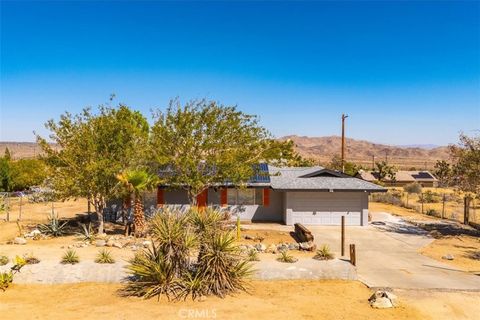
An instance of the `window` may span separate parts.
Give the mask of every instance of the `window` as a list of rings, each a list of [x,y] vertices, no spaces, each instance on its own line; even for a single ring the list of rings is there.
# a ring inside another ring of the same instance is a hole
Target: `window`
[[[228,189],[227,196],[227,201],[228,205],[263,205],[263,189],[250,188],[252,189]]]
[[[255,190],[253,189],[238,189],[237,192],[237,204],[240,205],[253,205],[254,203],[255,194]]]

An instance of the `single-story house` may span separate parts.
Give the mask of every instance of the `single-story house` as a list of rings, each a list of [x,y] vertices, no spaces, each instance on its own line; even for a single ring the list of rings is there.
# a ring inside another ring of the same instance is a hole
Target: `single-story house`
[[[438,183],[437,178],[433,174],[428,171],[397,171],[395,174],[395,178],[393,181],[389,178],[384,178],[384,184],[388,186],[396,186],[400,187],[410,183],[416,182],[425,187],[436,187]],[[356,176],[361,179],[371,182],[378,181],[379,176],[378,172],[372,171],[366,171],[360,170]]]
[[[299,223],[306,225],[340,225],[342,216],[346,216],[346,224],[360,226],[368,225],[368,195],[372,192],[386,192],[384,188],[375,184],[335,171],[319,167],[277,167],[261,164],[259,173],[248,182],[245,188],[237,188],[226,185],[208,189],[197,197],[197,206],[212,206],[225,207],[243,220],[258,221],[270,221],[284,223],[288,225]],[[188,206],[188,199],[186,190],[172,190],[160,185],[157,192],[145,197],[146,207],[156,204],[158,206]]]

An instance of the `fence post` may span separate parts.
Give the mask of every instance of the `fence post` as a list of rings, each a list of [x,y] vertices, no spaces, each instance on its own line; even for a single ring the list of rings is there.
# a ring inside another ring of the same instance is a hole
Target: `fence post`
[[[465,196],[464,199],[464,224],[468,225],[469,223],[469,210],[470,198],[467,196]]]
[[[442,211],[441,218],[444,219],[445,215],[445,206],[446,198],[445,193],[443,193],[442,200]]]
[[[421,194],[421,213],[424,214],[424,202],[423,191]]]
[[[23,200],[22,202],[23,198],[23,195],[20,195],[20,200],[19,211],[19,215],[18,220],[21,220],[22,218],[22,210]]]
[[[9,195],[7,192],[5,199],[5,204],[6,216],[6,220],[7,222],[10,221],[9,203]]]
[[[345,216],[341,216],[341,256],[344,256],[345,238]]]
[[[350,244],[350,261],[353,266],[356,266],[356,251],[355,244]]]

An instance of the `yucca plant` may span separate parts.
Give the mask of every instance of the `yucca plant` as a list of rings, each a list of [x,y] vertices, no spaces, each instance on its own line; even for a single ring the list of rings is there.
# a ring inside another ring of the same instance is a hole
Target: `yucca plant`
[[[205,295],[205,281],[198,273],[192,272],[186,272],[181,280],[181,284],[178,293],[177,298],[185,300],[189,295],[194,300],[199,297]]]
[[[79,257],[74,250],[67,250],[63,256],[62,255],[61,263],[64,264],[74,264],[79,263],[80,260]]]
[[[111,252],[106,249],[102,249],[104,250],[100,250],[96,257],[95,262],[101,264],[111,264],[115,263],[115,261],[111,254]]]
[[[249,250],[247,254],[248,260],[249,261],[253,262],[254,261],[260,261],[259,254],[258,256],[258,251],[255,249],[251,249],[253,250]]]
[[[1,257],[0,255],[0,266],[4,266],[5,265],[9,262],[9,258],[6,256],[2,255]]]
[[[321,248],[316,251],[316,256],[315,254],[314,259],[321,260],[329,260],[334,258],[334,256],[332,252],[330,250],[329,246],[325,244]]]
[[[95,239],[96,234],[94,229],[91,223],[88,223],[88,225],[81,223],[79,223],[80,231],[75,234],[80,237],[81,240],[86,241],[93,242]]]
[[[245,278],[252,273],[251,266],[249,262],[242,258],[238,247],[235,242],[235,237],[233,233],[229,232],[215,234],[206,244],[206,249],[202,256],[200,256],[196,266],[198,275],[205,281],[205,294],[212,294],[223,297],[232,292],[239,290],[245,291],[247,290]]]
[[[180,293],[182,287],[175,271],[175,267],[168,258],[167,260],[159,247],[152,243],[152,247],[136,254],[134,258],[130,260],[126,268],[131,275],[130,280],[124,288],[122,292],[126,295],[131,295],[146,298],[157,296],[159,300],[161,295],[165,295],[169,301],[172,298],[177,299]]]
[[[59,220],[58,215],[54,213],[50,213],[48,217],[48,223],[44,224],[39,224],[37,227],[41,233],[55,237],[57,237],[61,236],[65,234],[65,228],[67,224],[67,221],[61,222],[63,221]]]
[[[196,246],[196,236],[190,226],[189,228],[189,217],[179,212],[174,212],[168,209],[166,209],[153,217],[150,224],[150,228],[153,234],[154,242],[157,242],[157,246],[163,257],[165,259],[171,264],[174,269],[176,274],[180,274],[183,269],[190,267],[190,251]]]
[[[280,250],[280,255],[278,256],[277,261],[283,262],[286,263],[294,263],[298,261],[298,259],[294,257],[290,254],[289,254],[288,250],[282,250],[281,252]]]
[[[11,271],[7,271],[9,272],[0,272],[0,290],[5,291],[13,281],[13,272]]]

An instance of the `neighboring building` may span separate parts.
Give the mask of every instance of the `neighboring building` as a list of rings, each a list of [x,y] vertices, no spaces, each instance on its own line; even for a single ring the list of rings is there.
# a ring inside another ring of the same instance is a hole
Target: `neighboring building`
[[[383,182],[386,186],[403,186],[410,183],[417,182],[424,187],[436,187],[438,183],[437,178],[432,174],[428,171],[397,171],[395,175],[395,179],[393,182],[390,178],[385,178]],[[366,181],[370,182],[374,182],[379,180],[378,172],[370,171],[365,171],[361,170],[357,175],[357,177]]]
[[[368,225],[368,194],[372,192],[383,192],[387,190],[372,183],[331,170],[320,167],[278,168],[264,164],[260,166],[262,171],[247,183],[247,187],[238,189],[232,186],[221,186],[209,189],[197,197],[197,205],[202,206],[208,205],[228,208],[234,214],[238,214],[242,220],[280,222],[289,225],[300,223],[307,225],[340,225],[341,216],[346,216],[346,225]],[[188,207],[188,199],[186,190],[170,190],[159,186],[157,193],[149,194],[145,199],[145,206],[175,206]]]

